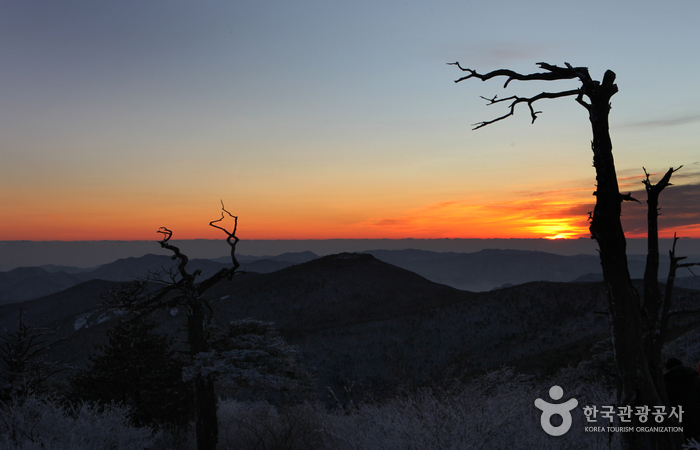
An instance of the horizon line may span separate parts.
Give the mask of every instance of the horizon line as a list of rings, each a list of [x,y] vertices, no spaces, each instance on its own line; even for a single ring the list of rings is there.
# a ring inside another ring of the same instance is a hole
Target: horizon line
[[[241,239],[241,242],[248,241],[262,241],[266,242],[289,241],[461,241],[493,241],[497,240],[508,241],[545,241],[549,242],[564,241],[586,241],[593,240],[593,238],[580,236],[582,237],[562,238],[531,237],[527,238],[513,237],[508,238],[504,237],[484,238],[447,238],[443,237],[439,238],[413,238],[409,237],[405,238],[330,238],[320,239],[316,238],[302,239]],[[10,239],[4,240],[0,239],[2,243],[18,242],[161,242],[156,239],[76,239],[72,240],[60,239]],[[175,241],[220,241],[224,239],[193,238],[195,239],[172,239]],[[646,237],[627,237],[626,240],[638,240],[647,239]],[[699,238],[679,236],[678,239],[700,239]],[[659,237],[659,239],[674,239],[671,237]]]
[[[408,237],[406,238],[329,238],[321,239],[315,238],[304,239],[302,238],[290,239],[281,238],[277,239],[241,239],[241,241],[262,241],[266,242],[287,241],[399,241],[403,240],[426,241],[474,240],[510,240],[533,241],[545,241],[549,242],[564,241],[573,241],[594,240],[588,237],[566,238],[559,238],[555,239],[543,237],[520,238],[516,237],[504,238],[506,237],[484,238],[414,238]],[[20,239],[16,240],[0,240],[0,243],[54,242],[159,242],[159,240],[153,239],[107,239],[65,240],[41,240]],[[193,238],[195,239],[172,239],[175,241],[220,241],[224,239]],[[646,237],[627,237],[626,240],[646,240]],[[679,236],[678,239],[689,240],[700,239],[700,238]],[[659,237],[659,239],[665,239],[672,240],[672,237]]]

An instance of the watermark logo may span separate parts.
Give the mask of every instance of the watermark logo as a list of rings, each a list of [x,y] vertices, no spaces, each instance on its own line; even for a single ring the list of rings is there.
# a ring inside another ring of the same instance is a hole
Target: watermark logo
[[[539,398],[537,398],[534,403],[537,408],[543,411],[540,422],[543,429],[546,433],[552,436],[560,436],[568,432],[572,424],[572,420],[571,411],[578,406],[578,400],[574,398],[562,403],[550,403]],[[562,398],[563,394],[563,389],[557,385],[550,387],[549,394],[552,400],[556,401]],[[562,417],[562,423],[556,427],[551,424],[551,416],[558,415]]]

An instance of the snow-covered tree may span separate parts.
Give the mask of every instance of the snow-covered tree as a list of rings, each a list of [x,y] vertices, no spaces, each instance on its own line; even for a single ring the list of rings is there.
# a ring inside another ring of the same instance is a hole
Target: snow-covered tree
[[[184,379],[191,379],[197,375],[205,377],[212,376],[229,388],[247,388],[255,391],[266,390],[287,390],[308,383],[308,376],[296,363],[298,348],[287,343],[277,331],[273,323],[263,322],[249,318],[231,322],[227,328],[223,329],[210,326],[208,339],[210,350],[196,355],[192,363],[184,369]]]

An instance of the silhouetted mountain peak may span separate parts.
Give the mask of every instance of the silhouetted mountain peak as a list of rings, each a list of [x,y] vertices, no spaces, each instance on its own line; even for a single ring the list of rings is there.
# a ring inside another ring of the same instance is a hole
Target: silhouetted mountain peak
[[[286,261],[294,263],[302,263],[310,261],[318,258],[318,255],[310,251],[305,251],[301,252],[287,252],[268,259],[271,259],[277,261]]]
[[[341,253],[323,257],[274,272],[250,278],[245,276],[237,277],[230,281],[224,280],[207,292],[213,306],[217,304],[230,316],[251,317],[274,322],[281,329],[317,329],[340,323],[344,324],[378,320],[453,303],[469,298],[474,294],[434,283],[412,272],[381,261],[369,254],[355,253]],[[243,305],[229,299],[256,298],[260,300]]]
[[[322,261],[343,260],[366,261],[378,261],[374,256],[369,254],[363,253],[352,253],[344,252],[337,254],[329,255],[319,259]]]

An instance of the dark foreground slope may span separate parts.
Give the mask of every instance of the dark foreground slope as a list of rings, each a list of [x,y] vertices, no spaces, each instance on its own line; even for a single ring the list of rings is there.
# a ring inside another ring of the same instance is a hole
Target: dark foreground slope
[[[472,373],[509,363],[532,372],[545,371],[586,357],[592,345],[606,338],[609,332],[606,297],[603,283],[568,283],[534,282],[490,292],[474,293],[458,290],[431,282],[422,277],[378,260],[369,255],[342,254],[325,257],[271,274],[257,276],[246,280],[244,276],[217,286],[209,299],[219,316],[231,319],[250,317],[275,322],[286,337],[301,348],[303,359],[324,385],[328,385],[338,391],[353,384],[380,394],[401,383],[419,384],[457,374]],[[700,293],[678,289],[676,308],[688,309],[700,304]]]
[[[275,323],[287,339],[300,347],[302,361],[317,378],[321,391],[328,385],[337,393],[350,386],[358,393],[370,391],[377,396],[389,395],[398,384],[418,385],[458,374],[472,373],[506,364],[515,364],[527,370],[546,370],[551,366],[564,364],[584,356],[592,344],[605,338],[609,330],[605,312],[606,306],[604,289],[601,283],[567,283],[535,282],[490,292],[472,293],[433,283],[415,274],[380,261],[369,255],[340,253],[267,274],[239,275],[212,288],[207,294],[214,311],[214,320],[219,323],[250,317]],[[74,287],[64,292],[26,303],[29,318],[35,325],[55,327],[57,337],[65,336],[71,339],[58,345],[53,356],[79,367],[85,365],[92,345],[104,341],[104,333],[121,316],[98,309],[98,295],[114,283],[93,282]],[[177,333],[184,321],[183,310],[171,310],[158,315],[162,330]],[[700,304],[700,292],[678,290],[677,309],[687,309]],[[18,305],[0,306],[0,327],[13,328]]]
[[[286,337],[301,347],[303,359],[321,382],[337,391],[353,384],[355,390],[368,389],[379,395],[385,394],[398,384],[420,384],[454,375],[520,362],[530,369],[546,369],[584,356],[591,344],[605,338],[608,328],[606,316],[593,313],[605,308],[603,286],[596,283],[562,283],[536,282],[497,291],[476,294],[436,284],[414,274],[379,261],[368,255],[345,255],[331,256],[250,280],[239,279],[219,285],[211,302],[218,315],[232,319],[250,317],[275,322]]]

